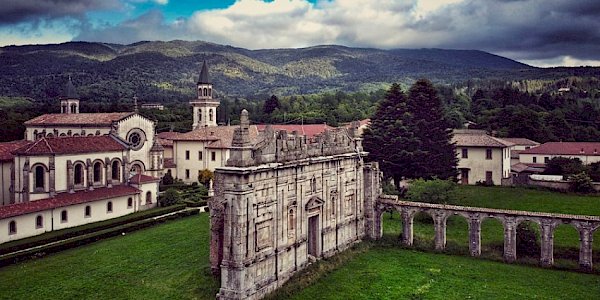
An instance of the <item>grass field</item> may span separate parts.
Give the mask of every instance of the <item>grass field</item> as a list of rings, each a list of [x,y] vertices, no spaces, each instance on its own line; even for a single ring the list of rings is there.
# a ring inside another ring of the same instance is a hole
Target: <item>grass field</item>
[[[209,237],[208,214],[203,214],[169,222],[162,225],[48,256],[40,259],[32,260],[0,269],[0,299],[214,299],[219,283],[210,275],[209,262]]]
[[[531,298],[552,299],[600,299],[600,276],[560,270],[551,270],[515,264],[511,265],[469,257],[428,253],[392,246],[399,236],[400,224],[397,214],[391,221],[386,213],[384,223],[385,237],[382,242],[366,243],[327,260],[318,262],[299,274],[274,297],[280,299],[286,299],[292,296],[296,299],[453,299],[527,299]],[[104,241],[6,267],[0,269],[0,299],[214,299],[219,283],[209,273],[209,237],[208,214],[200,214]],[[527,193],[541,201],[554,198],[558,202],[547,207],[560,206],[560,196],[591,208],[594,197],[580,197],[529,190],[467,187],[461,189],[461,193],[489,199],[481,202],[486,205],[499,200],[493,193],[504,194],[506,198],[517,197]],[[467,224],[463,220],[452,218],[448,228],[449,248],[467,254]],[[483,231],[484,254],[497,255],[499,239],[503,229],[494,222],[484,222]],[[415,222],[415,233],[422,246],[433,241],[433,224]],[[578,238],[573,228],[572,234],[557,242],[567,246]],[[596,255],[595,262],[600,262]],[[600,241],[598,234],[595,240]]]

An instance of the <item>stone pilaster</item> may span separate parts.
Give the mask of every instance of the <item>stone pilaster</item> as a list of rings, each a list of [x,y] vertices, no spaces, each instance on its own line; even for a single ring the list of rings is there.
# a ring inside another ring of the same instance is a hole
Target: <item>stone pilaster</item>
[[[479,214],[471,214],[469,220],[469,250],[471,256],[477,257],[481,255],[481,226],[482,220]]]
[[[74,169],[73,162],[70,160],[68,160],[67,163],[67,189],[69,193],[74,193]]]
[[[541,253],[540,262],[542,266],[552,266],[554,262],[553,255],[553,242],[554,230],[557,225],[556,221],[547,219],[542,219],[541,224]]]
[[[593,266],[592,257],[593,233],[591,224],[587,222],[579,222],[575,224],[579,232],[580,237],[580,241],[579,264],[580,268],[586,271],[591,271]]]
[[[130,168],[130,165],[128,157],[123,157],[122,162],[122,181],[125,185],[128,182],[130,174],[129,172]]]
[[[10,170],[10,194],[10,204],[16,203],[15,202],[15,179],[16,179],[14,162],[14,160],[12,165],[11,163]]]
[[[443,211],[435,211],[433,214],[434,223],[435,231],[435,249],[438,250],[444,250],[446,245],[446,216]]]
[[[403,228],[402,239],[403,244],[407,246],[412,246],[413,244],[413,212],[411,211],[406,207],[402,207],[401,215]]]
[[[370,239],[379,239],[383,236],[381,213],[376,207],[377,198],[378,196],[376,188],[377,188],[378,170],[376,163],[374,164],[366,164],[363,169],[364,187],[364,211],[366,236]]]
[[[56,180],[55,175],[56,177],[55,170],[55,156],[50,156],[49,161],[49,193],[50,197],[54,197],[56,194],[56,190],[55,183],[56,185]]]
[[[105,159],[105,182],[107,187],[112,188],[112,165],[110,160],[107,156]]]
[[[23,181],[21,202],[29,202],[29,196],[30,192],[29,188],[30,180],[29,181],[30,175],[30,163],[29,158],[25,158],[25,160],[22,172]]]
[[[89,191],[94,190],[93,183],[93,165],[91,161],[91,159],[87,159],[86,163],[87,171],[87,175],[88,189],[91,190]]]
[[[514,262],[516,259],[516,231],[517,223],[515,217],[506,217],[503,222],[504,228],[504,253],[503,257],[506,262]]]

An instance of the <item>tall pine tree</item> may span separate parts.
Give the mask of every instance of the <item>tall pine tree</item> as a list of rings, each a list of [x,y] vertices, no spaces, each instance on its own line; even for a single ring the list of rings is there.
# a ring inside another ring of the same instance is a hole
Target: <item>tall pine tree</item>
[[[401,90],[399,84],[393,84],[387,92],[384,99],[380,102],[376,111],[371,118],[370,123],[363,135],[364,140],[363,143],[364,149],[370,153],[369,156],[370,160],[378,161],[385,176],[393,178],[397,187],[401,179],[409,174],[414,167],[414,157],[420,153],[417,147],[419,143],[414,139],[412,124],[412,116],[408,109],[406,96]]]
[[[409,89],[408,102],[408,109],[413,115],[412,123],[415,137],[420,141],[419,146],[419,150],[423,153],[414,156],[414,173],[406,177],[429,179],[436,177],[442,179],[454,179],[456,175],[457,158],[454,145],[452,143],[452,131],[447,121],[444,116],[442,103],[436,91],[431,82],[425,79],[420,79]]]

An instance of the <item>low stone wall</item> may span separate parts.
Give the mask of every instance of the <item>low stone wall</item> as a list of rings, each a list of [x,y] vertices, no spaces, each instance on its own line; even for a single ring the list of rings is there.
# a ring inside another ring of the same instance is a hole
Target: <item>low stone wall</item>
[[[557,181],[553,180],[542,180],[536,179],[529,177],[527,181],[527,185],[547,188],[555,190],[564,191],[569,191],[571,188],[571,182],[564,180]],[[597,192],[600,192],[600,182],[593,182],[592,185],[593,189]]]

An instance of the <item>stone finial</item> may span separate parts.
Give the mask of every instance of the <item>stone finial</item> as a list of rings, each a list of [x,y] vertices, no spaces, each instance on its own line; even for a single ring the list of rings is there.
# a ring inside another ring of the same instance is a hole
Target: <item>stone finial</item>
[[[249,120],[248,111],[244,108],[241,113],[240,120],[240,127],[235,129],[233,138],[232,142],[232,146],[237,147],[245,147],[250,146],[249,127]]]

